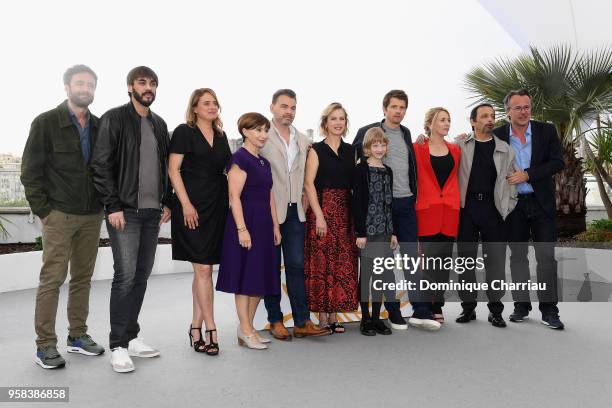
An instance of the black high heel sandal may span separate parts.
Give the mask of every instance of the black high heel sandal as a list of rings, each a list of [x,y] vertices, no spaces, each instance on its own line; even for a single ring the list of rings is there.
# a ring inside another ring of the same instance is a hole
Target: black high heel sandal
[[[335,333],[340,334],[345,333],[345,327],[340,323],[336,321],[329,324],[329,327],[332,333]]]
[[[204,347],[202,351],[206,354],[210,356],[215,356],[219,354],[220,348],[219,350],[219,345],[217,342],[213,342],[212,339],[212,333],[217,332],[216,328],[211,330],[206,330],[205,333],[207,336],[210,332],[210,343],[208,344],[207,345],[204,341]]]
[[[188,333],[190,341],[190,346],[193,347],[195,352],[205,352],[206,346],[202,336],[201,327],[197,327],[195,328],[190,325],[190,328]],[[200,335],[200,340],[195,341],[194,342],[193,337],[191,332],[194,330],[198,330]]]

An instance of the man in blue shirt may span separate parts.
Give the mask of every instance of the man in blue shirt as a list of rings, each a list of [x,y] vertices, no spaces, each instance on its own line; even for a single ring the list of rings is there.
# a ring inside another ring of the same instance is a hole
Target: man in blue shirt
[[[511,252],[510,263],[513,282],[527,282],[530,278],[528,255],[528,243],[530,238],[534,243],[537,265],[536,269],[538,282],[546,283],[546,289],[538,292],[539,308],[542,314],[542,323],[553,329],[563,329],[564,325],[559,318],[557,287],[557,264],[553,248],[557,238],[555,217],[556,213],[554,174],[563,169],[564,165],[561,144],[555,128],[552,124],[531,120],[531,97],[526,89],[510,91],[505,98],[504,103],[510,123],[494,130],[495,135],[510,144],[516,153],[515,166],[517,171],[508,177],[508,183],[517,185],[518,202],[516,207],[506,220],[506,230]],[[515,302],[514,311],[509,319],[513,322],[522,322],[527,316],[531,308],[528,290],[517,290],[512,292]]]
[[[523,172],[530,167],[531,159],[532,137],[532,132],[531,123],[528,122],[527,128],[522,134],[518,127],[516,127],[516,133],[512,126],[510,126],[509,137],[510,143],[516,154],[515,158],[517,169]],[[534,192],[533,188],[528,181],[527,181],[517,183],[517,192],[520,194],[529,194]]]
[[[89,159],[91,151],[90,126],[90,114],[87,110],[83,115],[81,119],[77,118],[77,115],[71,110],[69,110],[69,115],[72,123],[76,128],[78,132],[79,136],[81,151],[83,157],[83,161],[86,166],[89,162]]]

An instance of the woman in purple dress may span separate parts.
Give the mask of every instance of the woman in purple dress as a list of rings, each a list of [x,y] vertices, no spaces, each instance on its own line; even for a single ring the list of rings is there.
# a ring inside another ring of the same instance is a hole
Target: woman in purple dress
[[[279,245],[281,240],[280,228],[276,216],[275,202],[272,195],[272,176],[270,164],[267,160],[259,155],[259,150],[267,141],[270,122],[263,115],[256,113],[245,113],[238,121],[238,129],[243,137],[244,145],[231,158],[226,168],[227,170],[230,208],[225,227],[222,253],[216,289],[225,292],[234,293],[237,312],[240,324],[237,329],[238,344],[254,349],[267,349],[266,343],[270,340],[261,337],[254,328],[253,321],[259,302],[264,295],[280,295],[280,285],[274,268],[275,252],[274,245]]]

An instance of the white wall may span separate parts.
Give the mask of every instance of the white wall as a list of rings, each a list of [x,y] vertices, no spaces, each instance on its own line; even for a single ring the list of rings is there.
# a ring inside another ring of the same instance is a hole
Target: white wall
[[[38,287],[40,269],[42,264],[42,251],[29,252],[0,255],[0,293],[4,292],[34,288]],[[186,272],[192,271],[191,265],[187,262],[172,260],[171,249],[171,245],[158,245],[155,261],[152,274],[166,274]],[[103,280],[112,279],[113,275],[113,260],[110,246],[99,249],[94,272],[92,280]]]
[[[32,217],[29,212],[20,211],[19,213],[11,212],[7,213],[0,209],[0,216],[8,220],[3,222],[10,235],[7,238],[0,236],[0,244],[5,243],[31,243],[35,242],[36,237],[41,236],[42,226],[38,217]],[[162,225],[160,229],[160,238],[171,238],[170,226],[170,222]],[[101,230],[101,238],[108,238],[108,234],[104,221]]]

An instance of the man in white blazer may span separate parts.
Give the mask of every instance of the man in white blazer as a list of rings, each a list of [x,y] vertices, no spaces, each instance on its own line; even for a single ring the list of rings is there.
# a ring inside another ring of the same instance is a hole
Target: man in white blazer
[[[293,336],[299,337],[327,335],[330,331],[319,327],[311,321],[305,292],[304,261],[305,214],[308,204],[303,188],[304,175],[306,158],[311,141],[291,125],[295,117],[297,100],[295,92],[289,89],[280,89],[274,93],[270,109],[272,116],[269,139],[260,152],[271,164],[273,180],[273,188],[278,220],[283,238],[281,245],[277,247],[276,264],[279,281],[281,270],[281,249],[284,261],[286,284],[294,322]],[[281,295],[268,295],[264,299],[270,325],[270,332],[274,338],[281,340],[291,340],[291,335],[284,325],[280,303]]]

